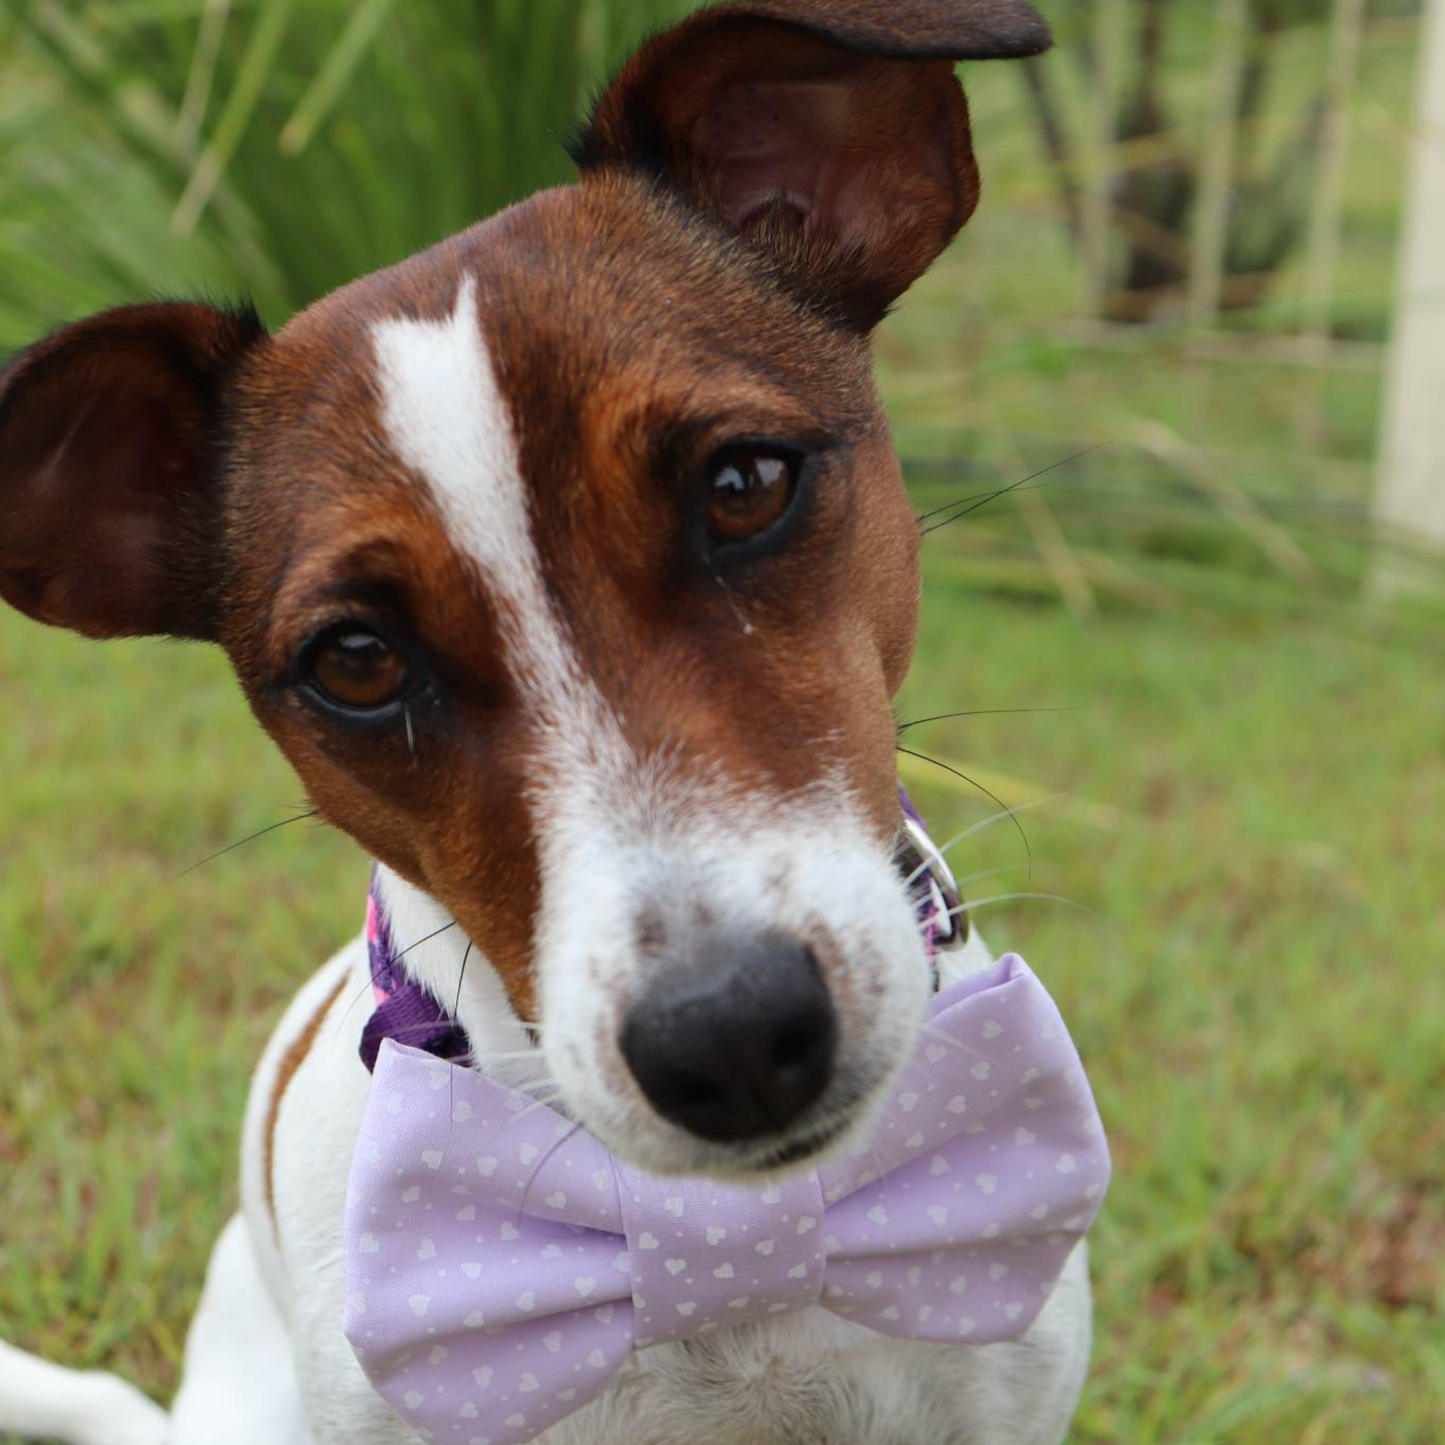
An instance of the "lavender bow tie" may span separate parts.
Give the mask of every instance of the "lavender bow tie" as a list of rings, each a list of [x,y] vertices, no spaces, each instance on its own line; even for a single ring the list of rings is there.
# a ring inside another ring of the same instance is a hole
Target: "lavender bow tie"
[[[522,1445],[602,1393],[634,1350],[819,1305],[885,1335],[978,1344],[1021,1336],[1045,1304],[1064,1262],[1099,1210],[1110,1172],[1104,1133],[1079,1059],[1051,997],[1023,962],[1011,955],[939,995],[915,1057],[903,1071],[864,1146],[804,1177],[754,1188],[642,1175],[545,1107],[462,1067],[389,1041],[382,1044],[352,1170],[346,1220],[346,1334],[374,1387],[415,1429],[442,1445]]]

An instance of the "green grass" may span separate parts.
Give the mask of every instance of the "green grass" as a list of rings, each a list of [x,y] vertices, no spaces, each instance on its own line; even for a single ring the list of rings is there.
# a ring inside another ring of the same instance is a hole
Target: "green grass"
[[[1040,595],[993,593],[953,580],[943,532],[929,582],[919,660],[902,705],[903,718],[965,707],[1069,707],[1071,711],[931,724],[909,740],[976,770],[1011,803],[1038,792],[1065,794],[1023,815],[1036,862],[1028,876],[1019,837],[1005,824],[977,833],[954,854],[959,874],[1017,868],[972,886],[974,897],[1026,888],[1073,898],[1091,913],[1031,901],[990,908],[982,920],[994,944],[1020,947],[1054,989],[1086,1055],[1117,1155],[1117,1181],[1096,1235],[1099,1349],[1074,1442],[1375,1443],[1433,1445],[1440,1439],[1445,1238],[1445,1063],[1438,1043],[1445,1010],[1445,919],[1434,874],[1445,793],[1439,619],[1321,623],[1308,617],[1158,615],[1117,605],[1081,624]],[[359,924],[366,865],[348,842],[303,822],[171,881],[184,866],[289,812],[298,788],[243,709],[218,656],[163,644],[88,645],[5,616],[0,622],[0,681],[10,722],[0,741],[0,1157],[5,1169],[0,1304],[5,1336],[60,1360],[116,1366],[161,1395],[170,1390],[210,1240],[234,1204],[236,1139],[248,1071],[282,1002],[318,960]],[[914,784],[940,838],[992,812],[941,774]]]
[[[1117,1181],[1096,1233],[1098,1352],[1072,1445],[1436,1445],[1445,1435],[1445,1050],[1445,916],[1438,881],[1445,793],[1445,611],[1437,599],[1384,611],[1358,602],[1369,557],[1359,526],[1370,483],[1380,375],[1369,362],[1326,371],[1238,345],[1215,355],[1168,327],[1101,342],[1068,324],[1078,284],[1015,77],[1007,67],[969,67],[987,194],[981,215],[881,337],[880,368],[920,509],[1109,442],[1044,480],[1045,518],[1003,500],[931,540],[922,639],[902,718],[973,707],[1070,709],[933,724],[908,738],[1020,804],[1035,863],[1006,822],[969,837],[954,862],[976,896],[1022,890],[1060,894],[1090,911],[1036,901],[994,905],[980,919],[994,945],[1021,948],[1058,996],[1086,1055],[1117,1154]],[[293,813],[301,789],[245,712],[219,656],[167,644],[89,645],[2,614],[0,631],[0,1336],[67,1363],[114,1367],[162,1397],[171,1391],[210,1241],[235,1204],[235,1148],[249,1070],[280,1008],[311,969],[359,925],[367,863],[347,840],[303,821],[176,877],[197,860]],[[110,0],[105,4],[0,5],[0,349],[72,314],[156,291],[252,289],[272,321],[348,276],[437,238],[523,190],[566,174],[554,140],[600,73],[645,23],[687,0],[565,0],[544,34],[525,0],[470,7],[237,0],[219,46],[211,98],[193,135],[178,125],[203,0]],[[1368,47],[1349,180],[1340,315],[1359,336],[1383,335],[1413,54],[1394,21]],[[986,819],[994,806],[944,773],[903,760],[939,838]],[[1261,510],[1232,516],[1203,481],[1138,449],[1149,422],[1183,437]],[[208,145],[229,155],[213,199],[188,230],[171,223]],[[1297,265],[1247,329],[1287,333],[1301,292]],[[1281,578],[1278,537],[1304,550],[1309,581]],[[1306,67],[1320,42],[1303,30],[1286,42]],[[310,139],[282,150],[294,122]]]
[[[158,293],[251,294],[267,322],[280,323],[302,306],[360,274],[391,264],[536,189],[568,180],[570,167],[560,145],[599,83],[641,33],[689,6],[688,0],[546,0],[545,24],[534,0],[404,4],[397,0],[84,0],[7,0],[0,8],[0,353],[79,313]]]

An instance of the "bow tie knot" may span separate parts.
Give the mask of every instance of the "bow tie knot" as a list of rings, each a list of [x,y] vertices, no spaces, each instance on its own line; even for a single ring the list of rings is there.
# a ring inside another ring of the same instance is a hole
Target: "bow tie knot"
[[[1052,1000],[1020,959],[1009,957],[938,997],[917,1052],[902,1071],[860,1146],[805,1176],[748,1186],[650,1176],[617,1160],[597,1141],[545,1107],[474,1072],[388,1041],[382,1046],[353,1165],[346,1223],[348,1337],[372,1383],[413,1426],[440,1443],[521,1445],[603,1392],[632,1351],[819,1306],[885,1334],[980,1344],[1021,1335],[1041,1310],[1065,1261],[1097,1212],[1108,1178],[1108,1150],[1083,1070]]]
[[[826,1260],[823,1198],[817,1175],[752,1189],[654,1177],[619,1164],[617,1174],[629,1265],[636,1348],[696,1336],[703,1325],[737,1325],[808,1307],[821,1298]]]

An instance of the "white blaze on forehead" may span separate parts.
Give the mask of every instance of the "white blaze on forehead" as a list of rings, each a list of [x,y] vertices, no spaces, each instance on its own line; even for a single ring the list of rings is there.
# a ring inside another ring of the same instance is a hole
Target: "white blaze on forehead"
[[[383,400],[383,423],[395,454],[422,477],[455,545],[474,565],[497,603],[513,662],[525,671],[524,680],[546,687],[558,685],[557,668],[570,671],[542,581],[512,424],[481,329],[474,276],[463,277],[452,314],[440,320],[388,319],[373,326],[373,337]]]

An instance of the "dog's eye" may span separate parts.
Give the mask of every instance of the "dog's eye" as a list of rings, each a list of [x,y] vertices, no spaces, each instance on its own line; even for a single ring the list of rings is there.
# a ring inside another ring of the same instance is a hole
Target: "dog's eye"
[[[352,710],[378,711],[400,698],[407,685],[407,670],[399,654],[382,638],[360,628],[339,628],[323,637],[312,650],[306,664],[310,680],[324,700]]]
[[[768,447],[740,446],[725,449],[714,456],[708,465],[707,506],[709,529],[714,539],[723,543],[743,541],[767,529],[783,517],[797,488],[799,460],[796,454]]]

